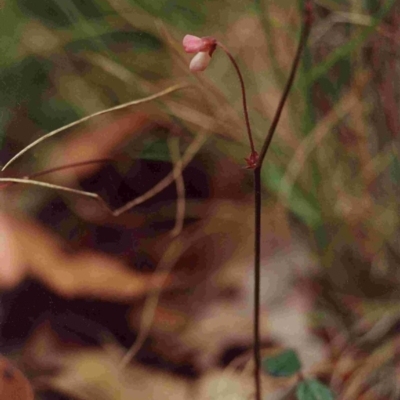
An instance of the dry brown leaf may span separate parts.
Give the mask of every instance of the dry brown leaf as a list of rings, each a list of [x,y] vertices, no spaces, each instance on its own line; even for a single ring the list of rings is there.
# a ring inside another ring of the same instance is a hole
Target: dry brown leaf
[[[1,261],[0,276],[0,285],[3,287],[13,287],[21,280],[25,272],[25,269],[22,262],[17,241],[12,227],[9,221],[4,214],[0,213],[0,257]]]
[[[31,221],[25,219],[6,217],[7,223],[12,229],[15,240],[18,245],[18,251],[21,258],[18,268],[25,264],[25,273],[33,276],[43,282],[61,296],[68,297],[79,297],[88,296],[111,300],[129,300],[134,297],[143,295],[160,284],[153,277],[132,271],[123,263],[117,259],[104,254],[86,251],[71,255],[62,250],[63,242],[52,233]],[[4,283],[0,274],[0,284]]]
[[[195,387],[195,400],[250,400],[255,398],[254,393],[254,376],[252,372],[252,359],[245,368],[237,368],[233,365],[228,367],[222,371],[220,370],[212,369],[199,380]],[[262,390],[263,398],[270,400],[280,400],[284,398],[286,393],[292,388],[295,383],[296,377],[275,379],[268,377],[265,373],[262,376]],[[249,357],[251,360],[251,351]]]
[[[0,398],[6,400],[33,400],[34,398],[32,387],[26,377],[4,357],[0,356]]]
[[[120,117],[102,126],[96,125],[89,129],[87,128],[80,132],[63,140],[57,147],[57,150],[49,158],[48,166],[51,167],[76,163],[82,161],[109,157],[122,143],[130,139],[130,137],[141,130],[145,126],[151,122],[147,114],[142,112],[135,112]],[[75,177],[83,178],[88,176],[99,168],[99,164],[94,164],[76,169]],[[70,172],[65,173],[70,175]]]
[[[80,351],[64,353],[62,359],[63,367],[61,373],[43,382],[47,386],[80,399],[85,400],[99,399],[104,400],[119,400],[142,399],[148,400],[163,399],[185,400],[189,398],[188,393],[189,385],[186,380],[137,365],[131,365],[125,369],[120,369],[121,350],[111,345],[106,351],[102,350]]]
[[[253,380],[246,376],[241,376],[236,373],[228,373],[214,370],[207,374],[201,379],[196,388],[197,393],[195,399],[198,400],[248,400],[253,398],[254,388]]]
[[[54,330],[49,320],[45,320],[34,329],[24,346],[22,354],[22,361],[27,371],[32,377],[32,381],[35,382],[36,377],[48,372],[53,373],[61,368],[62,356],[62,351],[66,351],[67,348],[76,348],[76,345],[72,343],[67,343],[60,338]]]

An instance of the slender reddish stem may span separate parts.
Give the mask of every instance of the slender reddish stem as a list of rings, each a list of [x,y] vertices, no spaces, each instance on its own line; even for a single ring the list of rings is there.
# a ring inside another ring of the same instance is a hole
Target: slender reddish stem
[[[260,321],[260,310],[261,274],[260,262],[261,250],[261,201],[262,197],[261,192],[261,169],[257,167],[254,171],[254,199],[255,210],[254,215],[255,219],[254,221],[255,225],[254,260],[254,317],[253,315],[254,323],[254,349],[253,347],[255,369],[254,374],[256,393],[255,400],[261,400],[262,396],[261,379],[261,364]]]
[[[239,78],[242,93],[243,107],[247,131],[251,149],[251,153],[254,154],[256,153],[253,139],[251,129],[250,123],[247,106],[246,93],[244,82],[243,78],[238,65],[236,61],[228,49],[225,45],[218,41],[217,44],[227,55],[232,63],[236,71]]]
[[[270,128],[268,132],[258,159],[254,169],[254,183],[255,229],[254,254],[254,352],[255,374],[256,400],[261,400],[262,396],[261,383],[261,371],[260,326],[260,297],[261,287],[260,283],[261,267],[260,255],[261,251],[261,207],[262,203],[261,184],[261,168],[267,152],[269,148],[290,90],[293,84],[300,60],[303,51],[309,34],[312,22],[312,11],[311,2],[307,1],[305,6],[304,23],[297,51],[292,66],[290,74]]]

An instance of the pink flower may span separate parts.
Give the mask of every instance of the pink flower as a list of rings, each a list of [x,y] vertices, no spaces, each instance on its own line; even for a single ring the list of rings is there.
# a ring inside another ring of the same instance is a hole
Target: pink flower
[[[183,40],[183,44],[185,52],[190,53],[207,52],[214,51],[215,47],[216,47],[216,41],[214,38],[210,37],[206,37],[200,38],[196,36],[190,35],[186,35]]]
[[[191,71],[196,72],[200,71],[204,71],[207,67],[210,61],[217,44],[215,39],[211,37],[205,37],[201,38],[191,35],[186,35],[183,40],[183,44],[185,52],[190,53],[197,53],[192,60],[189,67]]]

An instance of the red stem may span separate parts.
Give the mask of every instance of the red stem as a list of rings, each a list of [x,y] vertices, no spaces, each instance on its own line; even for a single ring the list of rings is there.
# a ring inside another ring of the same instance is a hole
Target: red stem
[[[256,153],[252,135],[250,123],[247,106],[246,96],[246,92],[243,78],[238,65],[234,58],[230,52],[227,47],[225,47],[222,43],[218,41],[217,44],[227,55],[232,63],[236,71],[239,78],[242,93],[243,107],[246,125],[249,140],[252,154]]]
[[[265,140],[258,160],[253,170],[254,176],[254,185],[255,227],[254,250],[254,346],[255,380],[256,396],[256,400],[262,400],[261,375],[260,320],[260,300],[261,284],[260,280],[261,270],[261,262],[260,258],[261,248],[261,207],[262,203],[261,182],[261,168],[268,149],[269,148],[290,90],[293,84],[294,78],[299,65],[300,59],[308,37],[312,23],[312,5],[311,1],[306,1],[304,13],[304,20],[303,27],[298,47],[287,83],[277,108],[274,118]]]

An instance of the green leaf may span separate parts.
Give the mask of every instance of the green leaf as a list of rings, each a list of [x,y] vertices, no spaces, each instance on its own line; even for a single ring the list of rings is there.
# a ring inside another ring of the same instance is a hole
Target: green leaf
[[[166,140],[162,139],[160,140],[150,141],[146,142],[144,147],[139,157],[139,158],[144,159],[150,160],[165,161],[170,161],[171,158]]]
[[[400,163],[398,159],[394,157],[389,167],[390,175],[392,182],[397,184],[399,182],[400,178]]]
[[[11,120],[13,116],[13,114],[10,108],[0,106],[0,148],[2,147],[4,138],[5,138],[7,130],[7,126],[8,124]]]
[[[20,61],[15,63],[6,68],[0,69],[0,106],[6,106],[11,108],[23,102],[34,102],[38,106],[43,93],[50,84],[48,76],[53,64],[49,61],[40,57],[33,56],[29,56]]]
[[[334,400],[334,396],[332,392],[327,386],[315,379],[306,379],[298,384],[296,390],[296,396],[298,400]]]
[[[300,361],[295,351],[291,349],[289,349],[277,355],[265,358],[262,362],[262,367],[265,372],[273,376],[280,377],[288,377],[293,375],[300,371],[301,367]]]
[[[58,96],[54,96],[47,99],[43,99],[38,108],[38,102],[29,104],[28,113],[31,120],[37,123],[42,129],[50,131],[68,123],[72,122],[84,116],[78,112],[78,107],[75,108],[64,99]]]

